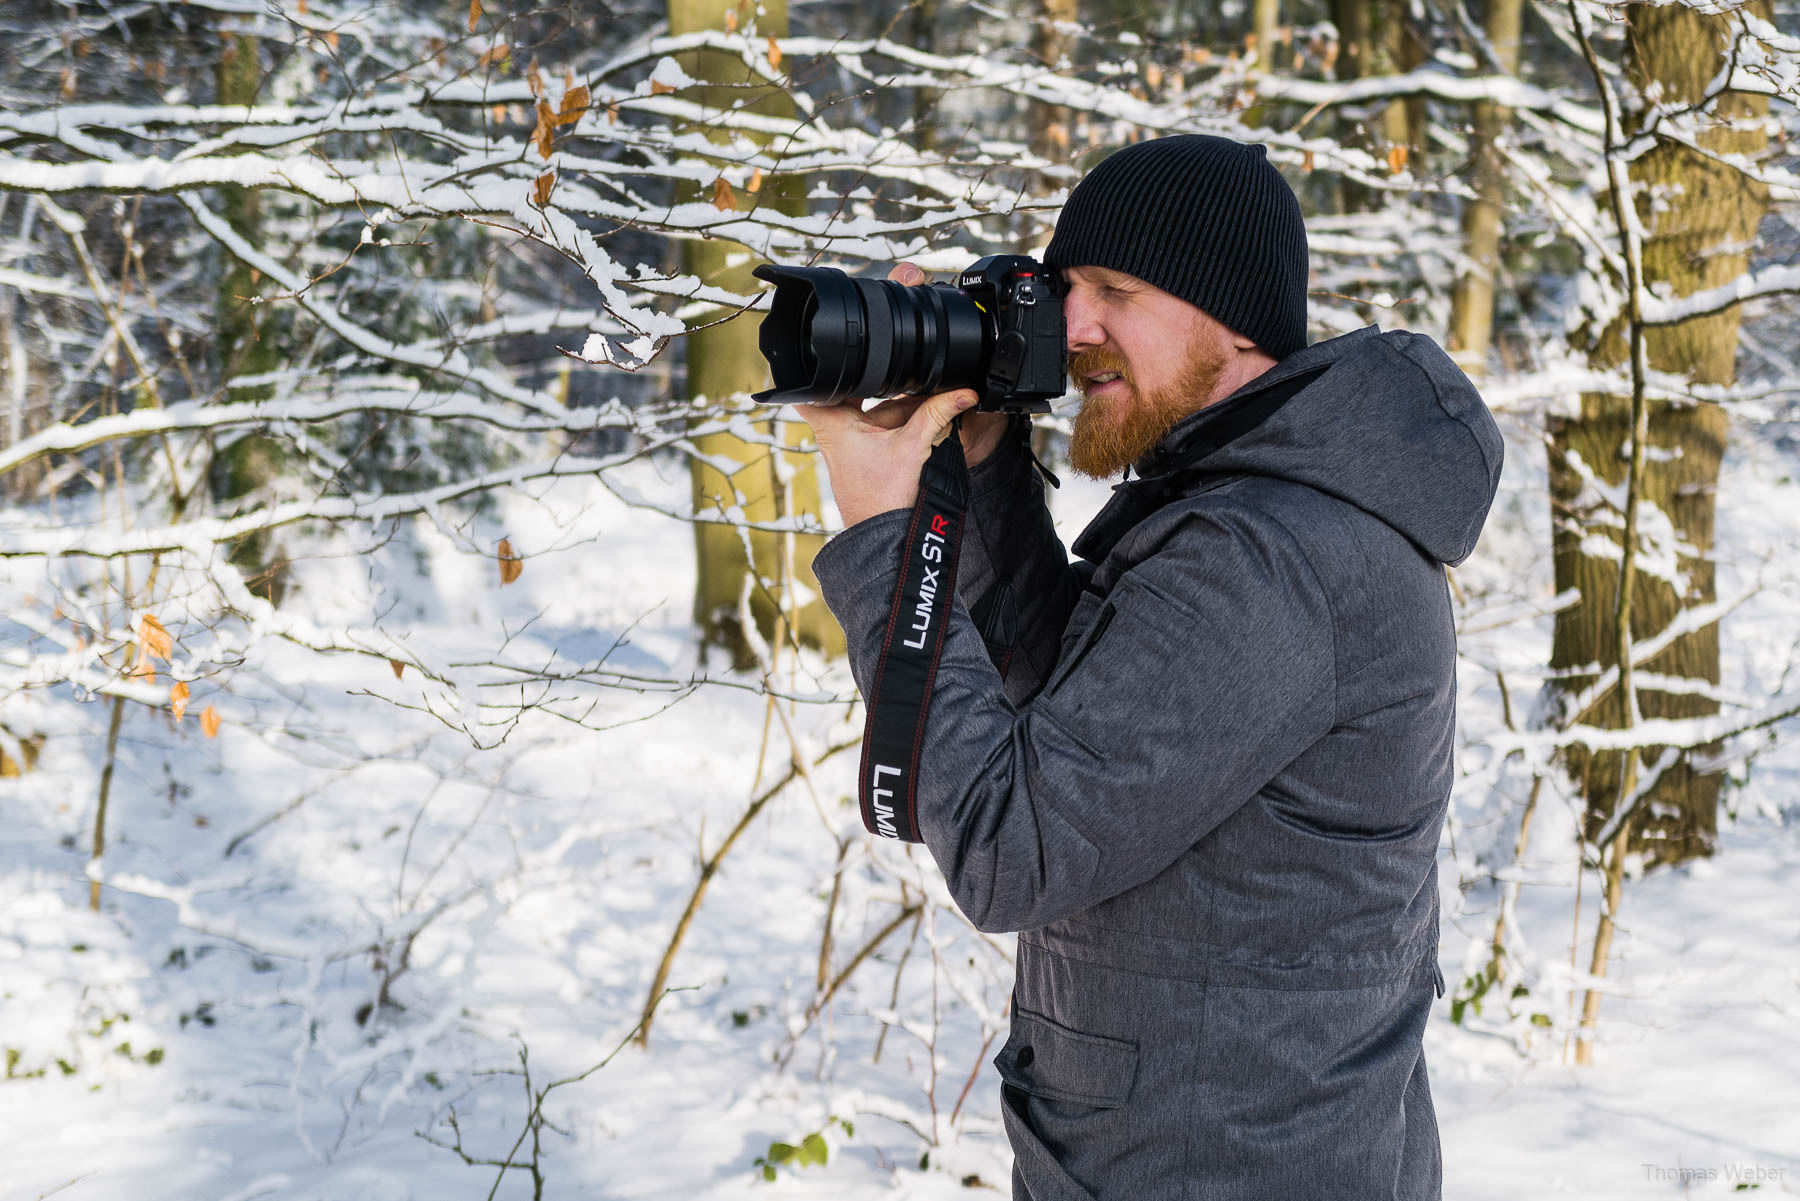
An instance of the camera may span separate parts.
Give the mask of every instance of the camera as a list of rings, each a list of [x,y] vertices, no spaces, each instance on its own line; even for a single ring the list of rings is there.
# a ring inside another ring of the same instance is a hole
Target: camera
[[[758,265],[753,274],[775,286],[771,307],[760,328],[759,347],[770,367],[774,387],[752,395],[757,402],[828,405],[874,397],[930,394],[967,387],[978,393],[978,411],[1044,413],[1066,390],[1064,324],[1061,291],[1052,272],[1028,256],[996,255],[981,258],[960,274],[955,285],[906,286],[892,281],[855,278],[833,268]]]

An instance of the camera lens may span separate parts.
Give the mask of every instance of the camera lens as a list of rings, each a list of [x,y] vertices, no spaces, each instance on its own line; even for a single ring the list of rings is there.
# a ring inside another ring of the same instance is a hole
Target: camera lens
[[[980,307],[967,294],[948,286],[909,287],[891,281],[855,279],[836,269],[783,267],[766,264],[755,268],[755,276],[775,285],[775,293],[759,334],[760,349],[770,364],[773,388],[753,395],[758,402],[832,404],[848,400],[907,394],[928,394],[960,387],[979,387],[987,343],[993,338]]]

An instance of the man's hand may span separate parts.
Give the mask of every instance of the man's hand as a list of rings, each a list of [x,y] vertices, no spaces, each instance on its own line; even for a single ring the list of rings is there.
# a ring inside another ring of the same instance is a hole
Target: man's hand
[[[910,509],[916,501],[919,476],[932,448],[944,437],[955,415],[973,406],[979,397],[972,390],[961,389],[923,397],[902,397],[888,400],[864,413],[855,402],[832,406],[801,405],[795,407],[812,430],[825,461],[837,503],[846,527],[872,516],[895,509]],[[961,436],[966,460],[971,468],[993,452],[1005,434],[1009,419],[1003,413],[971,413],[963,418]],[[908,285],[924,284],[924,272],[914,264],[903,262],[892,268],[888,279]]]

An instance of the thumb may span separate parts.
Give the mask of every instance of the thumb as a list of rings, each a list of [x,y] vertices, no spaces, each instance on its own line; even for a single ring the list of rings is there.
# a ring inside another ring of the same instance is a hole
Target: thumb
[[[975,405],[978,398],[973,390],[958,390],[935,395],[923,403],[908,422],[909,431],[915,432],[927,448],[936,446],[947,434],[955,417]]]

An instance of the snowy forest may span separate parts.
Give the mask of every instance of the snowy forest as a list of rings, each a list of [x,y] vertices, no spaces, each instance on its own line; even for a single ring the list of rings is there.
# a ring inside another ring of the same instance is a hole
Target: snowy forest
[[[1459,633],[1457,775],[1439,851],[1444,991],[1425,1036],[1450,1198],[1655,1197],[1800,1190],[1800,422],[1800,0],[982,0],[622,0],[530,6],[486,0],[4,0],[0,20],[0,1118],[9,1198],[191,1200],[1010,1196],[1010,1157],[991,1058],[1006,1036],[1014,943],[963,918],[924,847],[868,837],[854,801],[864,710],[808,565],[840,521],[808,430],[792,409],[761,406],[759,263],[823,265],[874,278],[909,260],[943,281],[986,253],[1040,254],[1074,181],[1117,146],[1180,131],[1260,143],[1302,200],[1311,249],[1310,340],[1374,325],[1429,333],[1478,385],[1508,443],[1502,487],[1477,552],[1448,575]],[[1065,476],[1049,503],[1066,545],[1107,499],[1109,484]],[[1035,421],[1034,449],[1057,466],[1077,397]]]

